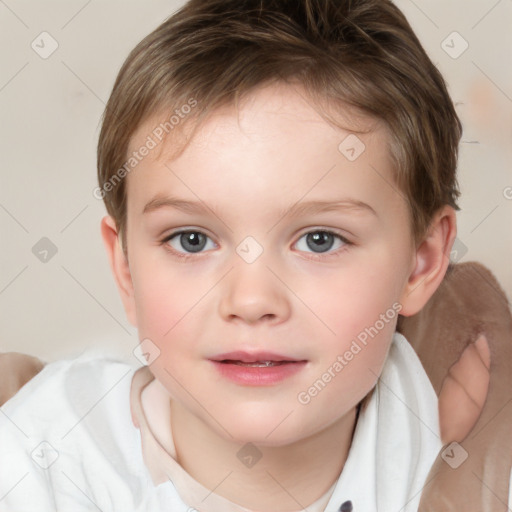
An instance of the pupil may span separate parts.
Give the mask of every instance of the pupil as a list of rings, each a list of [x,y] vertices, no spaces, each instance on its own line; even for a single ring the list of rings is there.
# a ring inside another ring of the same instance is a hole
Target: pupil
[[[206,239],[205,235],[201,233],[193,232],[188,233],[183,233],[180,238],[181,238],[180,242],[184,248],[188,251],[193,252],[199,252],[204,247]]]
[[[307,239],[308,247],[316,252],[323,252],[331,248],[333,244],[333,238],[332,234],[322,231],[317,232],[308,234]],[[327,242],[331,242],[326,244],[327,246],[323,245]],[[324,250],[316,250],[320,248]]]

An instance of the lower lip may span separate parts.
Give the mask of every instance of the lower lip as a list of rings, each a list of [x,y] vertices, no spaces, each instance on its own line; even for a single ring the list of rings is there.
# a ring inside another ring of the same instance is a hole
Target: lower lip
[[[223,376],[238,384],[252,386],[263,386],[276,384],[297,373],[305,367],[307,361],[294,362],[290,362],[279,365],[266,367],[253,367],[237,365],[232,363],[224,363],[216,361],[211,361],[214,365]]]

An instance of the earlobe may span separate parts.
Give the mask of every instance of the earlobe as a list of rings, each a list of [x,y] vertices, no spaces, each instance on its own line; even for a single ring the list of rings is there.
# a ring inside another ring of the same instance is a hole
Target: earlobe
[[[101,220],[101,233],[109,261],[110,267],[122,300],[127,317],[131,325],[137,327],[135,308],[134,292],[131,274],[128,261],[123,251],[121,242],[114,219],[108,215]]]
[[[449,206],[444,206],[434,217],[427,235],[416,251],[415,263],[401,297],[402,310],[399,312],[404,316],[411,316],[420,311],[434,293],[443,280],[450,261],[450,252],[457,233],[455,210]]]

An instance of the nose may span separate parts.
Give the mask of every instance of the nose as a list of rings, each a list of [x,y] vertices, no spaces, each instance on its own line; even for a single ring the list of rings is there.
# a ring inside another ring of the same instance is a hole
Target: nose
[[[223,282],[222,296],[219,305],[219,312],[222,318],[229,322],[237,321],[252,324],[260,322],[269,322],[276,324],[284,321],[290,316],[290,305],[287,288],[277,276],[275,271],[270,270],[261,257],[259,260],[250,264],[243,261],[238,262]]]

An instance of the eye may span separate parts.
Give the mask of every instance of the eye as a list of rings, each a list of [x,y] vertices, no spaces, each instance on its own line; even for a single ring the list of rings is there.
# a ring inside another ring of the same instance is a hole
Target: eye
[[[191,253],[198,253],[202,251],[210,240],[215,248],[215,246],[209,237],[200,231],[192,230],[188,230],[186,231],[179,231],[168,236],[161,242],[164,244],[168,244],[173,248],[175,252],[180,253],[184,256]]]
[[[334,245],[335,250],[351,244],[347,239],[340,235],[331,231],[318,229],[317,230],[311,231],[303,235],[296,243],[298,249],[307,252],[307,249],[311,249],[312,252],[316,254],[322,254],[330,251],[329,256],[337,254],[332,250]]]

